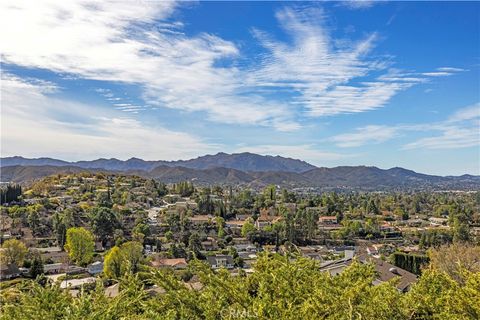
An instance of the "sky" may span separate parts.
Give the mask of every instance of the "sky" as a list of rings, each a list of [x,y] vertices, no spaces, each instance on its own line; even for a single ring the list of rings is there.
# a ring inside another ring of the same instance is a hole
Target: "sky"
[[[104,158],[159,160],[189,159],[207,154],[249,152],[302,159],[317,166],[364,165],[388,168],[399,166],[424,173],[442,175],[480,174],[480,2],[174,2],[139,0],[133,1],[19,1],[0,1],[1,94],[1,156],[50,157],[71,161]]]

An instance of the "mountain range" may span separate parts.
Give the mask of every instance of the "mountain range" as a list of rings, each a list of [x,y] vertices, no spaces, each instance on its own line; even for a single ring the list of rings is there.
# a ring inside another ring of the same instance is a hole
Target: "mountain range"
[[[26,166],[74,166],[89,169],[100,169],[121,171],[136,170],[150,171],[159,166],[174,167],[182,167],[194,169],[206,169],[220,167],[235,169],[243,171],[270,171],[293,172],[303,172],[316,167],[304,161],[276,156],[264,156],[247,152],[235,154],[228,154],[220,152],[214,155],[207,155],[188,160],[168,161],[159,160],[157,161],[148,161],[137,158],[133,158],[123,161],[115,158],[107,159],[101,158],[96,160],[71,162],[49,158],[40,158],[30,159],[17,156],[11,157],[0,158],[0,167],[19,165]]]
[[[397,190],[401,189],[466,190],[480,190],[480,176],[465,175],[459,176],[440,176],[428,175],[397,167],[385,170],[376,167],[360,166],[343,166],[331,168],[316,167],[304,161],[276,156],[266,156],[250,153],[229,154],[219,153],[215,155],[208,155],[189,160],[169,161],[150,161],[134,158],[124,161],[116,159],[99,159],[91,161],[70,162],[49,158],[28,159],[21,157],[9,157],[0,159],[0,181],[24,183],[57,173],[75,173],[83,171],[105,171],[115,173],[133,174],[154,179],[168,183],[190,180],[200,185],[215,184],[244,185],[254,187],[262,187],[269,184],[273,184],[293,188],[338,189],[353,190]]]

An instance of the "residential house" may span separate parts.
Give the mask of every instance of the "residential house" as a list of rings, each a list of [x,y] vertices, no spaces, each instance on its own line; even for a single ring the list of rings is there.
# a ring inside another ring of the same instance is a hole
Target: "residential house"
[[[52,264],[46,264],[43,266],[45,275],[46,274],[56,274],[66,272],[67,268],[67,265],[64,263],[54,263]]]
[[[169,259],[166,258],[162,259],[158,259],[151,261],[151,265],[156,268],[172,268],[177,270],[179,269],[183,269],[187,268],[188,264],[184,258],[177,258]]]
[[[1,280],[8,279],[12,279],[20,276],[21,274],[21,272],[17,265],[15,263],[9,264],[2,264],[4,263],[0,264],[0,278]]]
[[[446,225],[448,221],[448,218],[431,217],[427,220],[429,220],[431,225],[435,226]]]
[[[229,255],[218,255],[216,256],[209,256],[207,257],[207,261],[213,269],[225,268],[230,269],[234,268],[234,264],[233,257]]]
[[[381,259],[372,257],[361,257],[360,261],[364,263],[373,263],[377,274],[377,278],[373,283],[374,285],[382,283],[390,280],[397,277],[399,278],[399,282],[396,286],[399,291],[403,292],[407,292],[411,287],[417,280],[417,276],[410,272],[395,266]]]
[[[82,287],[83,285],[96,282],[96,278],[94,277],[86,277],[88,278],[79,279],[65,280],[60,283],[60,288],[65,289],[70,289]]]
[[[406,293],[417,280],[417,276],[403,269],[397,267],[381,259],[368,256],[362,256],[357,259],[362,263],[373,263],[376,273],[376,277],[373,282],[373,285],[377,285],[383,282],[385,282],[397,277],[400,279],[396,286],[399,291]],[[328,272],[332,275],[336,275],[340,273],[355,260],[351,258],[347,257],[342,259],[331,261],[327,261],[321,264],[320,269],[322,271]]]
[[[255,227],[258,229],[262,229],[273,224],[282,220],[284,218],[280,216],[276,216],[260,215],[255,222]]]
[[[338,224],[338,221],[336,216],[320,216],[318,220],[319,225],[322,226],[330,226]]]
[[[217,243],[215,240],[215,239],[208,237],[206,240],[201,242],[202,247],[207,251],[211,251],[218,250],[218,248],[219,248]]]
[[[193,226],[200,226],[206,224],[210,224],[210,223],[214,224],[216,223],[214,218],[210,215],[196,215],[189,218],[189,219]]]

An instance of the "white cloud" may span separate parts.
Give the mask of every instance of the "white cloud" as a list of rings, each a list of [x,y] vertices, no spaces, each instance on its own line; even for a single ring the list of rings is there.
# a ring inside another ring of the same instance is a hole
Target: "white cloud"
[[[372,7],[375,3],[379,3],[379,1],[361,0],[354,0],[350,1],[341,1],[341,5],[350,9],[364,9]]]
[[[308,116],[324,116],[337,114],[362,112],[382,107],[388,103],[392,97],[416,84],[426,81],[420,74],[403,74],[398,70],[388,69],[389,63],[381,59],[369,59],[368,55],[372,50],[378,37],[374,32],[359,42],[339,41],[333,39],[323,24],[322,18],[323,12],[318,10],[309,10],[299,11],[289,8],[277,12],[277,17],[283,28],[291,37],[291,43],[277,41],[268,34],[258,30],[254,30],[254,34],[268,52],[262,59],[261,66],[249,75],[247,83],[266,88],[281,88],[290,90],[294,97],[292,104],[306,108]],[[370,81],[358,80],[368,76],[372,77]],[[384,74],[376,76],[380,72]]]
[[[202,111],[207,113],[210,120],[230,123],[272,125],[282,131],[299,128],[285,104],[269,102],[259,95],[243,94],[242,81],[244,74],[234,67],[217,67],[217,62],[237,56],[239,52],[235,44],[210,34],[201,34],[190,38],[180,32],[181,24],[166,21],[175,8],[174,2],[156,1],[146,1],[141,3],[130,1],[99,2],[81,1],[17,1],[13,3],[1,2],[2,19],[0,25],[3,30],[10,30],[1,34],[3,62],[28,67],[43,68],[63,73],[74,74],[83,78],[139,84],[144,90],[143,96],[148,103],[159,106],[190,111]],[[100,92],[107,98],[116,99],[111,91]]]
[[[427,73],[422,73],[422,75],[427,76],[433,77],[444,76],[448,76],[453,74],[449,72],[425,72]]]
[[[441,135],[431,137],[423,138],[411,143],[406,144],[403,149],[416,149],[420,148],[435,149],[454,149],[477,146],[480,145],[480,132],[478,127],[466,127],[464,128],[456,126],[452,126],[443,128]]]
[[[469,106],[459,110],[449,117],[449,121],[451,122],[455,122],[467,120],[471,120],[476,118],[480,118],[480,103],[478,103],[471,106]]]
[[[435,132],[440,132],[440,135],[436,135],[419,139],[411,143],[405,144],[404,149],[414,149],[418,148],[437,149],[453,149],[480,146],[480,103],[476,103],[476,104],[460,109],[450,116],[446,121],[436,124],[426,125],[426,127]]]
[[[214,35],[203,33],[189,37],[182,32],[183,23],[171,19],[178,4],[164,1],[109,1],[93,3],[87,0],[75,1],[0,1],[2,16],[0,28],[10,31],[1,33],[2,50],[1,56],[4,63],[26,67],[47,69],[73,77],[120,82],[139,85],[144,99],[148,105],[192,112],[204,112],[209,120],[223,123],[270,126],[282,131],[294,131],[302,127],[298,120],[304,108],[311,117],[366,111],[385,106],[393,96],[422,81],[418,76],[397,75],[388,79],[379,78],[358,83],[359,78],[370,76],[375,72],[383,72],[388,65],[385,61],[367,58],[377,39],[375,32],[359,42],[333,40],[323,24],[321,11],[284,9],[277,12],[277,18],[292,39],[292,43],[279,42],[259,30],[253,32],[267,51],[260,63],[241,68],[234,64],[242,55],[236,44]],[[109,101],[121,101],[110,91],[98,91]],[[280,99],[271,94],[287,91]],[[370,3],[362,2],[354,5],[364,6]],[[135,113],[141,110],[128,110]]]
[[[429,134],[431,136],[418,139],[415,141],[404,145],[402,149],[414,149],[418,148],[435,149],[452,149],[470,147],[480,145],[480,103],[460,109],[450,116],[444,121],[435,123],[413,124],[401,124],[393,126],[373,125],[358,128],[352,133],[347,133],[334,136],[328,139],[340,147],[357,147],[372,143],[378,143],[388,141],[396,137],[405,132],[421,132]]]
[[[357,128],[354,133],[350,133],[342,134],[335,136],[329,139],[329,140],[334,142],[337,146],[342,147],[356,147],[364,145],[368,143],[379,143],[384,142],[391,139],[397,135],[398,128],[385,126],[378,125],[369,125],[361,128]]]
[[[449,67],[439,67],[441,68],[437,68],[436,70],[442,72],[457,72],[468,71],[466,70],[461,68]]]
[[[124,159],[135,156],[147,159],[165,159],[170,160],[191,158],[199,154],[218,151],[219,147],[207,143],[196,137],[184,133],[172,131],[161,127],[150,127],[132,118],[127,117],[112,110],[55,98],[49,95],[52,85],[28,82],[4,73],[2,81],[1,155],[6,156],[21,155],[29,157],[36,157],[50,155],[68,160],[91,159],[101,157],[115,157]]]

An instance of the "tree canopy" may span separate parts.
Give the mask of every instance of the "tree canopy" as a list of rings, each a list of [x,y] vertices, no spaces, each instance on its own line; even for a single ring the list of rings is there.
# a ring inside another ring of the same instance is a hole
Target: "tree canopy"
[[[65,249],[68,253],[71,260],[73,262],[80,265],[84,265],[88,264],[91,260],[93,256],[94,246],[94,237],[92,233],[84,228],[80,227],[76,227],[72,228],[69,228],[66,233],[66,240]]]
[[[169,270],[153,270],[141,276],[127,274],[119,279],[121,291],[114,299],[105,297],[102,284],[98,283],[96,289],[82,291],[76,299],[56,285],[42,286],[33,281],[26,284],[20,289],[13,288],[2,292],[0,296],[1,319],[31,319],[40,317],[46,319],[373,319],[478,319],[480,315],[480,273],[463,272],[464,284],[460,285],[446,273],[432,268],[426,270],[408,293],[404,294],[397,290],[395,280],[374,285],[375,271],[373,266],[355,262],[336,277],[319,270],[317,262],[307,258],[294,259],[276,254],[261,254],[254,268],[254,273],[247,275],[243,272],[236,276],[223,269],[216,272],[201,262],[193,262],[191,267],[201,283],[201,289],[193,290]],[[153,296],[144,290],[153,284],[161,288],[163,293]]]

